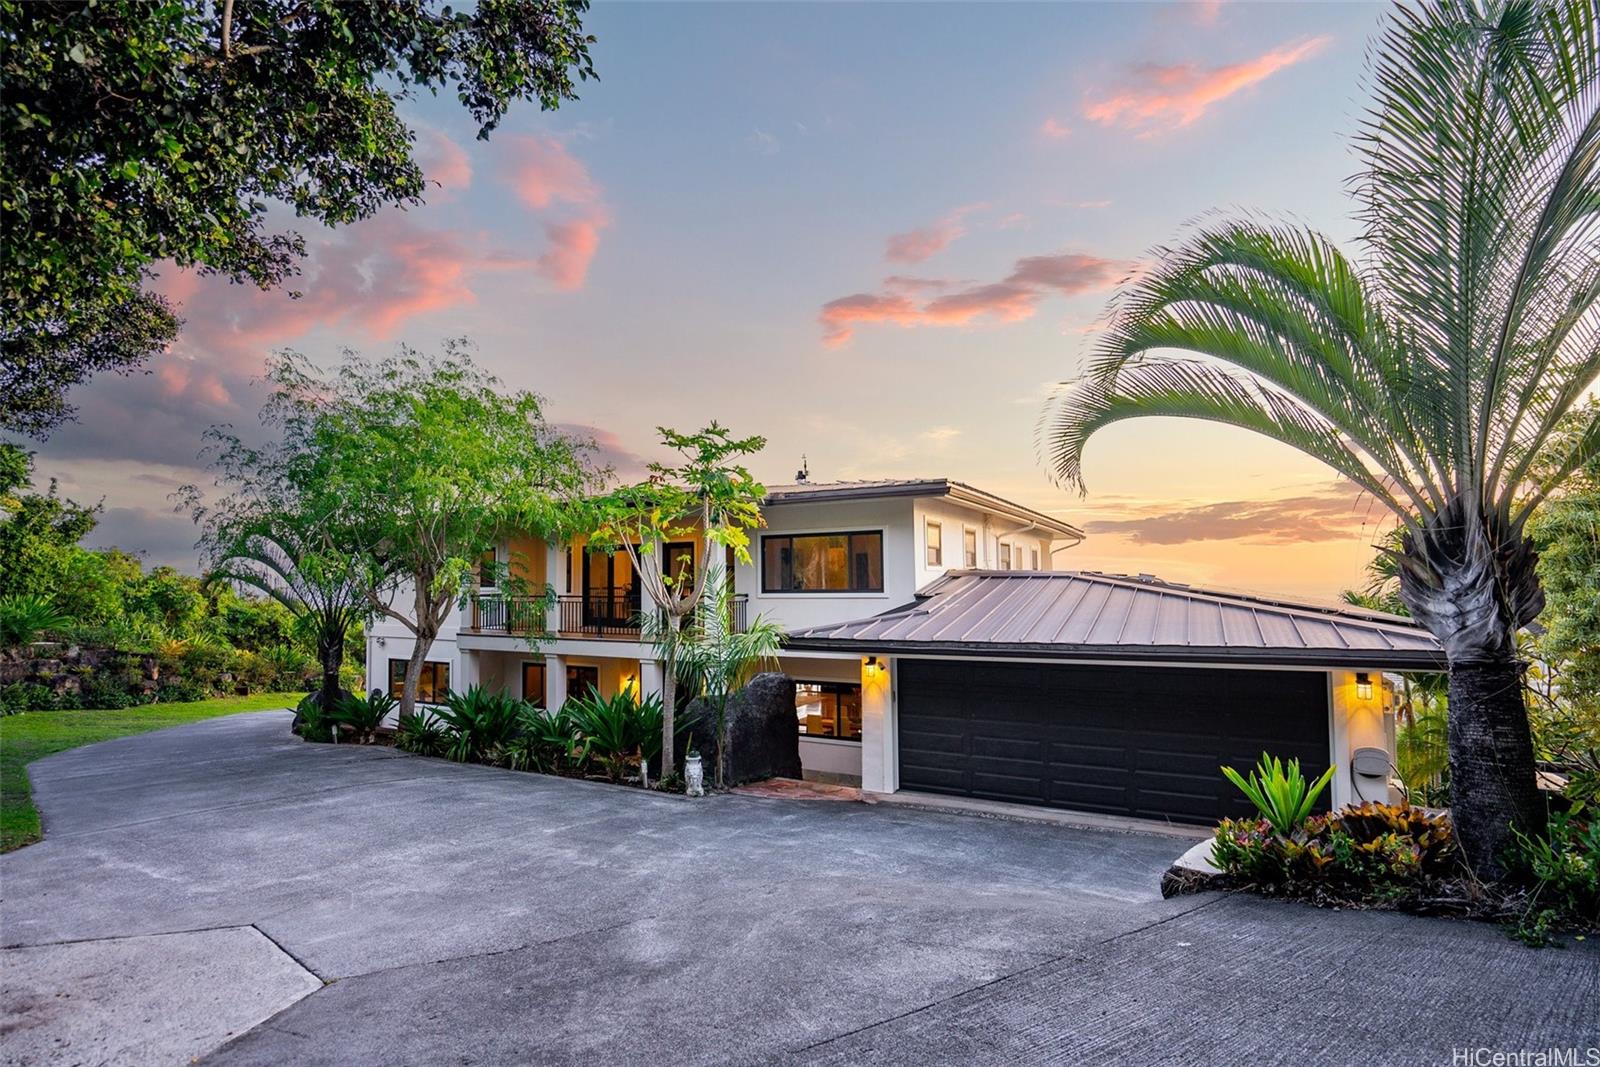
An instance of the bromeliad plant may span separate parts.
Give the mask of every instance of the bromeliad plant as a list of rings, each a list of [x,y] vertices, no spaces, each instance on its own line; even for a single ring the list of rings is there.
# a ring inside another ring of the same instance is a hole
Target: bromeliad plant
[[[1264,752],[1258,765],[1246,778],[1230,766],[1221,767],[1222,773],[1248,797],[1276,833],[1287,836],[1299,829],[1310,815],[1318,799],[1331,780],[1333,772],[1331,767],[1313,782],[1308,782],[1302,773],[1298,759],[1290,759],[1286,765],[1279,759]]]
[[[519,715],[520,734],[509,743],[506,750],[507,764],[513,769],[555,773],[580,768],[588,758],[588,742],[581,737],[576,720],[567,706],[552,712],[528,704]]]
[[[569,714],[588,755],[596,761],[612,781],[621,781],[629,767],[660,753],[663,712],[660,698],[653,695],[640,702],[629,692],[620,692],[610,697],[602,697],[592,691],[587,695],[569,699],[563,710]]]

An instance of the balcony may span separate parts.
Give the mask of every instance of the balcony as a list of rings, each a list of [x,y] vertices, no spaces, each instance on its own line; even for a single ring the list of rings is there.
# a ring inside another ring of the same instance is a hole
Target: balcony
[[[640,641],[639,604],[627,597],[564,595],[555,598],[557,629],[549,636]],[[548,623],[546,598],[529,596],[506,596],[489,594],[473,597],[469,631],[474,633],[526,635],[543,634]],[[728,625],[733,632],[743,632],[747,625],[747,595],[739,594],[733,597]]]

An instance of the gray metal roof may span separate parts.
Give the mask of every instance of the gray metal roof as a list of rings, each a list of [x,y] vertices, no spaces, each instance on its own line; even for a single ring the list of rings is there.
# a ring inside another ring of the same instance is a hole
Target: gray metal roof
[[[1321,607],[1250,595],[1203,590],[1157,579],[1087,572],[951,571],[920,591],[915,602],[863,620],[796,630],[789,635],[788,647],[906,653],[974,653],[1055,658],[1160,660],[1434,670],[1443,667],[1443,653],[1433,637],[1406,618],[1353,608]]]
[[[1084,535],[1081,529],[1062,519],[948,478],[925,479],[886,479],[853,481],[809,482],[768,486],[764,505],[773,505],[855,499],[875,499],[893,497],[949,497],[968,505],[1031,522],[1041,529],[1082,541]]]

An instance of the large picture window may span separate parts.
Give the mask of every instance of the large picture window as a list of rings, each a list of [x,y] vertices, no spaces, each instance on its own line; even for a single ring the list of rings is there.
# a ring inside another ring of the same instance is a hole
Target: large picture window
[[[860,742],[861,738],[861,685],[852,683],[810,682],[796,682],[796,709],[799,732],[802,736],[830,738]]]
[[[804,592],[883,592],[883,537],[881,531],[865,532],[767,536],[762,539],[762,589],[769,593]]]
[[[449,662],[424,661],[419,679],[418,702],[433,704],[442,703],[449,688]],[[389,659],[389,684],[391,696],[398,699],[402,696],[406,668],[409,661],[403,659]]]

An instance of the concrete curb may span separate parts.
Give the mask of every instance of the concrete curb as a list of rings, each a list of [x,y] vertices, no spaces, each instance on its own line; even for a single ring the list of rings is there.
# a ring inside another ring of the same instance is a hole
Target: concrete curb
[[[903,791],[891,794],[863,794],[863,802],[870,804],[1022,822],[1115,832],[1179,838],[1189,840],[1210,839],[1212,831],[1203,828],[1128,817],[1110,816],[963,797],[952,797]]]

